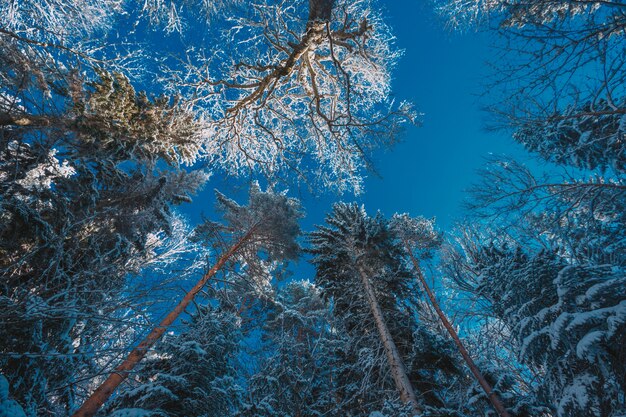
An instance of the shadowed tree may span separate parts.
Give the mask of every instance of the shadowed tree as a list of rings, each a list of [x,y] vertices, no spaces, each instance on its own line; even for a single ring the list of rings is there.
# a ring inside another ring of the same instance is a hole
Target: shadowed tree
[[[540,394],[551,406],[558,417],[586,415],[595,416],[615,416],[623,413],[624,373],[624,308],[624,273],[605,266],[585,266],[569,265],[549,251],[528,255],[521,250],[491,245],[472,254],[474,266],[481,274],[476,292],[487,298],[491,303],[493,312],[510,326],[511,335],[517,344],[520,360],[545,371]]]
[[[241,389],[236,382],[237,374],[232,364],[238,351],[241,337],[235,315],[225,313],[218,308],[199,305],[181,334],[167,334],[154,348],[112,401],[105,409],[110,417],[121,417],[141,413],[147,416],[189,417],[212,416],[231,416],[240,406]]]
[[[334,395],[332,358],[336,355],[329,348],[333,344],[329,309],[315,286],[307,281],[295,281],[278,290],[274,302],[268,305],[262,338],[265,343],[268,357],[262,360],[258,371],[250,378],[247,402],[237,415],[253,417],[287,415],[304,417],[310,415],[322,414],[329,409],[329,399]]]
[[[406,294],[407,288],[404,282],[405,277],[397,273],[398,265],[389,264],[397,259],[397,248],[390,244],[390,237],[380,216],[374,219],[368,217],[363,209],[354,204],[339,204],[334,205],[332,215],[327,216],[326,220],[329,226],[318,226],[317,230],[310,234],[311,252],[314,256],[313,262],[317,269],[316,282],[322,290],[324,295],[335,299],[337,313],[350,319],[350,309],[365,309],[371,314],[370,319],[377,331],[377,336],[385,351],[388,366],[400,399],[412,406],[414,412],[419,412],[423,409],[418,403],[402,357],[387,323],[389,319],[384,317],[383,304],[388,316],[396,312],[402,315],[400,308],[392,300]],[[359,299],[361,305],[357,302],[353,306],[354,298]],[[376,278],[375,284],[371,281]]]
[[[0,126],[0,219],[0,273],[3,284],[0,288],[0,331],[14,336],[0,340],[0,368],[13,387],[15,397],[31,414],[68,412],[73,406],[84,384],[75,382],[96,375],[102,362],[118,348],[133,320],[124,316],[134,305],[123,293],[129,276],[158,261],[158,253],[166,247],[161,237],[169,235],[175,221],[171,206],[186,201],[208,179],[204,172],[188,173],[177,166],[183,155],[193,156],[195,147],[184,148],[169,142],[170,138],[193,136],[194,126],[188,122],[183,125],[174,123],[179,114],[169,103],[156,102],[138,94],[126,83],[115,83],[105,74],[88,86],[76,79],[70,87],[60,79],[39,81],[33,72],[21,84],[1,87],[15,87],[15,105],[8,113],[33,123],[11,123]],[[45,88],[56,89],[52,97],[42,98],[37,107],[32,104],[35,96],[47,97]],[[164,123],[171,123],[169,134],[159,134]],[[98,100],[107,101],[106,105],[93,105]],[[147,117],[150,112],[159,113],[159,117]],[[6,76],[19,74],[17,69]],[[172,118],[168,119],[166,113],[171,110]]]
[[[368,217],[363,208],[355,204],[338,203],[334,206],[332,214],[326,216],[327,226],[319,226],[310,235],[311,251],[316,269],[316,282],[325,297],[332,300],[334,313],[341,321],[346,333],[352,338],[353,352],[360,349],[359,354],[370,354],[369,364],[376,363],[381,371],[390,375],[399,398],[416,412],[424,411],[428,407],[436,408],[444,406],[440,393],[442,381],[458,372],[455,360],[450,357],[449,347],[421,323],[416,323],[414,310],[406,304],[415,297],[412,277],[402,261],[404,254],[386,220],[379,214],[375,217]],[[390,382],[388,376],[374,382],[375,385],[364,393],[358,391],[352,394],[366,406],[372,399],[368,397],[369,391],[373,393]],[[375,358],[379,346],[384,356]],[[385,397],[376,397],[379,405]],[[358,361],[350,360],[356,365]]]

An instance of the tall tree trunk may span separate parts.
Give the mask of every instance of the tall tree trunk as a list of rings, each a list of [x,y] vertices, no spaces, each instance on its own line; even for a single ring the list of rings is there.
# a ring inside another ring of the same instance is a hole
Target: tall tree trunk
[[[248,232],[233,245],[220,257],[215,265],[206,273],[202,277],[191,290],[187,292],[185,296],[173,310],[162,320],[160,324],[151,331],[136,348],[131,351],[126,358],[93,393],[71,417],[89,417],[94,416],[99,409],[110,397],[115,390],[128,376],[135,367],[145,356],[150,348],[160,339],[167,329],[179,316],[187,307],[208,281],[213,277],[253,234],[255,228],[251,228]]]
[[[332,14],[332,10],[334,6],[335,0],[309,0],[309,13],[308,22],[311,23],[317,21],[327,22],[330,21]]]
[[[418,402],[401,357],[389,331],[368,276],[362,266],[357,262],[356,266],[363,284],[367,298],[379,335],[384,347],[388,362],[391,368],[391,373],[402,401],[411,405],[415,413],[420,413],[423,411]]]
[[[405,249],[410,258],[415,270],[416,275],[427,295],[439,318],[456,345],[461,355],[465,361],[473,375],[483,389],[494,408],[501,417],[510,417],[499,397],[492,389],[491,385],[484,377],[479,369],[475,364],[459,337],[456,331],[447,318],[440,306],[428,284],[422,272],[418,261],[413,254],[407,241],[404,241]]]

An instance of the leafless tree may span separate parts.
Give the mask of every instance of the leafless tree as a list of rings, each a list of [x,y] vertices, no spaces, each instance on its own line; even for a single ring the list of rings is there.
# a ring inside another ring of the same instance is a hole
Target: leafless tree
[[[438,2],[439,9],[447,15],[453,27],[467,27],[474,24],[494,29],[496,49],[493,84],[488,85],[496,94],[489,94],[489,106],[496,116],[495,126],[511,127],[517,131],[516,139],[528,148],[558,163],[575,162],[581,168],[612,167],[623,172],[626,158],[623,152],[625,136],[624,119],[626,112],[626,36],[626,3],[620,0],[609,1],[519,0],[443,0]],[[601,161],[596,158],[581,157],[580,153],[591,151],[600,155],[612,152],[612,160]],[[557,152],[550,158],[549,152]]]
[[[270,176],[294,168],[302,179],[308,172],[315,172],[325,186],[333,186],[342,191],[348,189],[360,190],[361,168],[367,165],[368,154],[375,146],[393,144],[401,124],[416,118],[408,102],[395,105],[391,97],[391,72],[401,53],[393,46],[393,35],[369,0],[348,1],[300,0],[295,2],[281,1],[253,2],[246,5],[251,12],[230,19],[230,28],[224,32],[223,42],[233,46],[226,51],[221,44],[213,51],[202,50],[184,57],[184,68],[172,74],[171,87],[182,91],[206,112],[208,154],[221,154],[221,161],[231,172],[240,173],[258,169]]]

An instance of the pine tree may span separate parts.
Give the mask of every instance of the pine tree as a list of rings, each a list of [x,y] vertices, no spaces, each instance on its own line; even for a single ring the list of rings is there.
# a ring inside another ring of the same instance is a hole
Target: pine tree
[[[231,416],[239,407],[242,388],[238,386],[236,371],[232,364],[238,352],[241,335],[238,328],[238,322],[233,315],[223,313],[217,308],[208,305],[198,307],[180,334],[167,335],[157,345],[107,408],[110,417],[120,417],[134,413],[149,416],[187,417],[202,416]]]
[[[420,266],[419,258],[428,258],[432,256],[432,251],[440,246],[441,238],[434,228],[434,220],[428,220],[424,218],[410,218],[407,214],[401,215],[395,214],[392,219],[390,224],[411,262],[415,274],[442,324],[454,342],[470,370],[498,414],[502,417],[510,417],[497,393],[493,391],[491,385],[482,374],[462,342],[457,333],[440,306],[433,292],[427,282]]]
[[[207,221],[195,230],[195,239],[214,246],[218,250],[222,250],[216,262],[185,295],[181,301],[168,313],[158,326],[152,329],[143,339],[99,386],[73,415],[77,416],[92,416],[110,397],[117,388],[128,376],[165,332],[185,310],[210,280],[230,262],[239,260],[249,265],[258,265],[261,251],[265,254],[264,259],[288,259],[297,255],[299,247],[295,240],[300,231],[298,221],[302,214],[298,203],[282,194],[261,191],[258,185],[253,185],[250,191],[248,205],[243,206],[217,192],[218,203],[223,215],[224,224]]]
[[[334,314],[341,318],[345,330],[353,339],[360,338],[350,349],[348,363],[356,364],[358,355],[367,355],[372,359],[368,368],[392,375],[400,399],[411,406],[414,412],[419,412],[424,406],[417,403],[416,392],[428,406],[444,406],[438,395],[438,379],[433,374],[453,374],[457,371],[455,361],[449,357],[449,350],[443,349],[437,337],[415,322],[413,313],[404,303],[413,296],[412,277],[402,262],[403,250],[397,244],[386,220],[379,214],[375,217],[369,217],[363,209],[354,204],[339,203],[334,206],[332,214],[327,217],[328,226],[320,226],[310,235],[311,251],[316,269],[316,282],[325,297],[332,299]],[[386,358],[380,363],[376,351],[382,347]],[[358,401],[373,401],[366,395]],[[379,382],[379,389],[387,383],[384,379]],[[375,400],[379,403],[386,397],[380,397]],[[421,345],[421,349],[413,350],[416,345]],[[357,380],[350,374],[352,383]]]

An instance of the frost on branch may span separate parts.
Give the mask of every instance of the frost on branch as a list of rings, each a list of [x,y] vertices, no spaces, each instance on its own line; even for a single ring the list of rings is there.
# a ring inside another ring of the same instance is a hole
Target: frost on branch
[[[235,255],[240,267],[229,277],[227,285],[222,295],[228,304],[240,305],[238,314],[255,303],[256,299],[264,299],[271,296],[271,283],[283,261],[294,260],[299,256],[300,248],[296,240],[300,232],[299,221],[304,214],[298,201],[281,193],[262,191],[257,183],[253,183],[249,192],[247,204],[241,205],[235,201],[216,191],[217,209],[222,215],[222,222],[206,221],[196,227],[191,239],[201,245],[205,245],[218,253],[224,253],[238,242],[242,242]]]
[[[238,385],[236,370],[233,365],[239,349],[241,334],[234,316],[209,305],[199,305],[180,334],[169,334],[158,344],[108,406],[107,410],[110,417],[167,415],[172,417],[231,416],[238,405],[242,388]]]
[[[561,20],[597,10],[601,3],[609,3],[591,0],[573,2],[564,0],[530,0],[438,0],[438,10],[450,18],[450,23],[456,27],[496,19],[503,26],[512,26],[521,27],[527,24],[539,25]]]
[[[519,356],[522,362],[543,373],[541,389],[544,396],[557,407],[556,416],[561,417],[587,415],[596,417],[610,415],[609,410],[615,411],[617,415],[625,410],[624,397],[626,314],[626,275],[621,267],[571,265],[546,250],[533,255],[526,254],[521,249],[511,250],[505,247],[490,246],[479,253],[477,265],[481,282],[477,288],[492,304],[491,310],[509,326],[513,340],[517,343]]]
[[[161,158],[171,164],[183,163],[188,165],[193,164],[202,152],[200,138],[200,126],[193,114],[185,110],[177,97],[160,96],[151,99],[143,92],[137,93],[126,76],[118,73],[108,73],[100,70],[98,80],[90,83],[91,91],[86,92],[86,97],[75,104],[74,109],[78,116],[75,123],[83,141],[104,148],[109,152],[123,156],[152,161]]]
[[[600,100],[595,103],[590,102],[578,108],[571,106],[562,112],[558,112],[544,119],[534,120],[529,120],[519,128],[514,137],[529,150],[539,153],[544,159],[562,164],[574,166],[578,168],[592,170],[599,169],[603,171],[608,168],[619,174],[626,174],[626,115],[623,110],[626,104],[622,103],[614,105],[604,100]]]
[[[221,155],[223,166],[237,174],[257,169],[269,176],[286,175],[285,170],[299,172],[314,171],[323,184],[342,191],[348,189],[360,190],[361,170],[366,166],[369,152],[377,146],[391,144],[402,124],[416,117],[408,103],[395,104],[391,98],[391,73],[401,53],[395,48],[390,30],[368,0],[311,1],[307,12],[307,2],[300,0],[296,2],[258,1],[248,5],[249,12],[230,19],[230,27],[224,34],[224,42],[235,46],[231,50],[204,51],[187,56],[188,65],[184,72],[175,74],[171,86],[193,94],[199,107],[206,109],[208,119],[207,146],[210,153]]]
[[[267,275],[268,261],[296,259],[301,249],[295,239],[300,233],[299,220],[304,216],[299,202],[295,199],[287,197],[284,193],[264,192],[256,183],[251,186],[247,205],[241,205],[216,190],[217,208],[222,214],[223,221],[219,223],[207,220],[196,228],[192,237],[194,241],[214,247],[219,252],[223,252],[237,241],[242,239],[242,244],[237,254],[248,268],[258,267],[261,276]],[[261,260],[258,252],[263,252],[266,256]]]
[[[435,219],[427,219],[421,216],[415,217],[411,217],[406,213],[401,214],[394,214],[390,222],[390,227],[402,244],[417,251],[421,258],[428,258],[432,256],[432,252],[440,246],[442,241],[442,235],[435,227]]]

